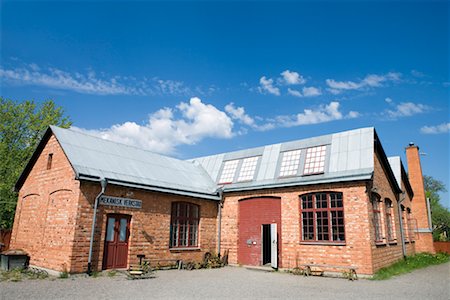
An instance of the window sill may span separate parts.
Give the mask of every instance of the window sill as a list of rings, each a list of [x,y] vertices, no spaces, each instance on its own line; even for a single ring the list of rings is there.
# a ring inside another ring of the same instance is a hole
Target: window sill
[[[301,241],[300,244],[303,245],[310,245],[327,246],[346,246],[346,243],[344,242],[324,242],[310,241],[312,242],[306,241]]]
[[[169,251],[173,252],[182,251],[201,251],[201,248],[199,247],[182,247],[178,248],[169,248]]]
[[[388,242],[390,246],[391,245],[397,245],[398,244],[396,240],[393,240]]]
[[[378,241],[380,242],[375,242],[376,247],[385,247],[387,245],[386,242]]]

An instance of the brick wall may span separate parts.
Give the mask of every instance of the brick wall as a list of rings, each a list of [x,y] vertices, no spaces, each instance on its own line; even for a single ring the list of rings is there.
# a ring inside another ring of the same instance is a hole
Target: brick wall
[[[30,264],[54,270],[61,271],[65,268],[72,273],[86,271],[88,258],[94,199],[100,191],[100,184],[75,181],[75,173],[56,139],[52,134],[20,190],[11,240],[11,248],[22,249],[28,252],[31,257]],[[117,213],[131,215],[131,232],[129,246],[129,263],[138,263],[137,254],[144,254],[151,259],[174,259],[201,260],[206,251],[214,252],[216,248],[217,230],[217,202],[126,188],[109,185],[106,191],[107,195],[139,199],[143,201],[143,209],[126,209],[109,206],[99,206],[94,247],[93,263],[94,269],[101,269],[106,228],[106,214]],[[171,203],[175,201],[182,201],[194,203],[200,206],[199,242],[200,249],[195,251],[183,251],[169,250]],[[47,161],[49,153],[53,153],[51,170],[47,170]]]
[[[365,182],[342,183],[317,185],[305,187],[287,188],[225,194],[224,207],[222,211],[222,251],[229,250],[229,259],[230,263],[238,264],[239,216],[239,200],[250,197],[279,197],[281,202],[281,228],[282,242],[279,246],[281,254],[281,268],[292,268],[299,264],[322,264],[340,266],[358,266],[358,273],[365,274],[372,274],[372,268],[370,238],[371,230],[368,221],[368,200]],[[299,207],[300,203],[299,196],[307,192],[331,191],[343,193],[346,242],[346,245],[322,245],[302,244],[300,240],[300,214]]]
[[[74,243],[73,238],[75,231],[75,220],[77,208],[77,202],[79,191],[79,182],[74,179],[75,175],[62,149],[54,136],[52,135],[41,153],[19,192],[18,202],[14,222],[10,249],[22,249],[28,252],[31,257],[30,264],[56,270],[62,270],[64,265],[70,269],[70,259]],[[51,169],[47,171],[48,155],[53,153]]]
[[[142,200],[142,209],[132,209],[100,205],[98,211],[93,251],[93,269],[102,269],[102,264],[106,230],[107,214],[125,214],[131,216],[128,263],[136,265],[139,261],[137,254],[144,254],[149,259],[177,259],[201,261],[205,252],[216,252],[217,228],[217,202],[186,197],[126,188],[117,186],[108,185],[105,193],[109,196],[125,197]],[[179,201],[200,205],[199,241],[199,250],[169,250],[170,232],[171,204]],[[77,215],[77,222],[71,272],[77,273],[86,271],[88,257],[90,233],[91,231],[94,199],[100,191],[100,184],[84,182],[81,185],[81,190]]]

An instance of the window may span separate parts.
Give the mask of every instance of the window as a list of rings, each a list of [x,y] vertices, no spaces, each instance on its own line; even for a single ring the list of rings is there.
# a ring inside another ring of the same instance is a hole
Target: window
[[[388,241],[392,241],[395,240],[393,227],[392,208],[392,201],[388,199],[385,200],[385,205],[386,223],[386,227],[387,237]]]
[[[288,176],[292,176],[297,174],[300,161],[300,158],[301,150],[292,150],[294,151],[289,151],[283,152],[282,156],[282,160],[280,168],[279,176],[281,177]]]
[[[380,197],[376,195],[373,195],[372,198],[373,221],[374,230],[375,234],[375,241],[378,242],[382,242],[383,240],[382,234],[381,219],[380,201]]]
[[[411,211],[411,209],[409,208],[407,208],[407,217],[408,233],[409,239],[410,241],[414,241],[414,235],[415,237],[413,222]]]
[[[235,175],[239,160],[230,160],[232,161],[228,161],[224,162],[224,164],[221,176],[219,182],[220,183],[231,183],[233,180]]]
[[[47,165],[47,170],[50,170],[52,167],[52,163],[53,153],[49,153],[51,154],[48,154]]]
[[[401,207],[401,219],[403,226],[403,238],[406,243],[408,240],[408,225],[406,221],[405,214],[406,214],[406,210],[404,206],[402,204]]]
[[[255,172],[259,157],[255,156],[256,157],[251,157],[243,159],[243,161],[242,165],[240,169],[239,175],[237,180],[240,181],[246,181],[253,180]]]
[[[325,160],[326,152],[326,146],[317,146],[319,147],[315,147],[309,148],[307,149],[304,170],[304,175],[312,174],[316,174],[323,173],[324,171]]]
[[[198,247],[198,235],[199,213],[199,207],[193,204],[181,202],[172,203],[171,219],[170,238],[170,248],[183,247]]]
[[[301,196],[301,226],[302,232],[301,236],[302,241],[321,242],[345,242],[345,240],[343,201],[343,197],[342,193],[319,192]]]

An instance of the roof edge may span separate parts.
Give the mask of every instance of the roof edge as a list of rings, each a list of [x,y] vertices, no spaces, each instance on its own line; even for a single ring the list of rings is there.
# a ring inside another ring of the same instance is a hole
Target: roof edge
[[[401,186],[400,188],[398,184],[394,174],[390,165],[386,154],[382,146],[381,142],[375,129],[374,130],[374,144],[375,152],[379,154],[380,160],[381,163],[387,174],[387,176],[391,186],[397,194],[398,194],[402,193]]]

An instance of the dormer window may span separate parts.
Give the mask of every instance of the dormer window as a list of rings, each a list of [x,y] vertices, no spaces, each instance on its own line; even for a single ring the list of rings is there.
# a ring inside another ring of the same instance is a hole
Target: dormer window
[[[312,147],[307,149],[306,152],[306,156],[304,170],[303,174],[306,175],[317,174],[324,173],[325,165],[326,150],[326,146],[318,146],[316,147]]]
[[[234,177],[238,166],[239,160],[232,160],[224,162],[222,173],[219,180],[219,183],[224,184],[233,182]]]
[[[250,157],[243,159],[243,161],[239,174],[237,181],[249,181],[253,180],[257,165],[259,157],[255,156],[256,157]]]
[[[280,177],[293,176],[297,175],[300,161],[301,150],[297,150],[287,151],[282,153],[282,159],[279,174]]]

